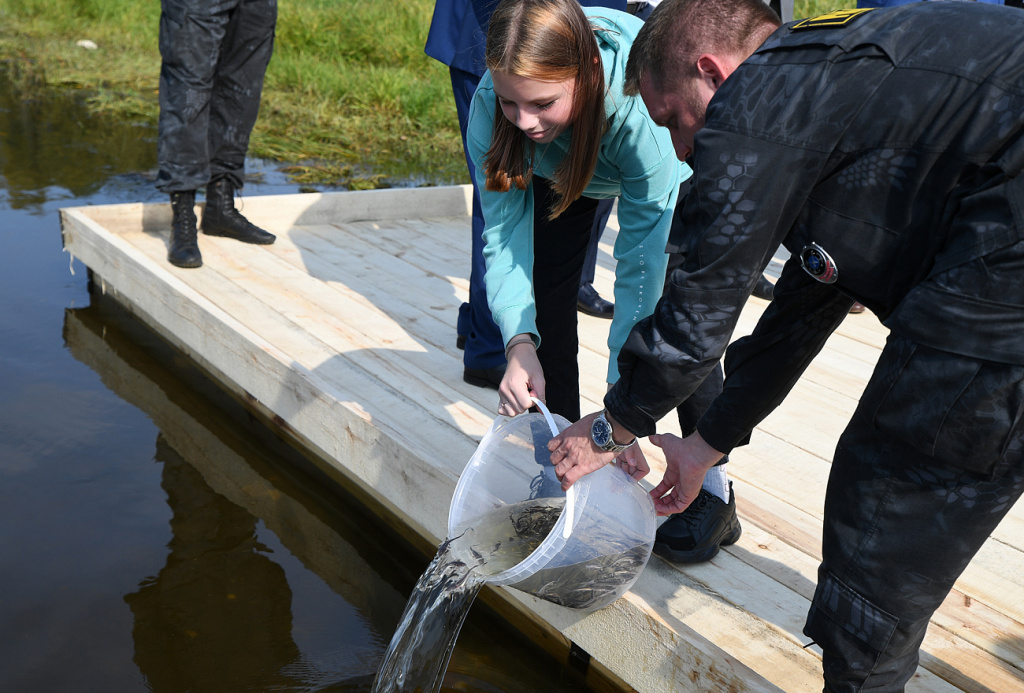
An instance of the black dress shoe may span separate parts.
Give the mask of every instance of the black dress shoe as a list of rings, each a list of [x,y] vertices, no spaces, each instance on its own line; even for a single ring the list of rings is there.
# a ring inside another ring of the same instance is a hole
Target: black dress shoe
[[[774,286],[763,274],[759,279],[754,288],[752,293],[755,297],[770,301],[773,300]]]
[[[465,367],[463,378],[465,382],[480,387],[491,388],[497,390],[502,380],[507,366],[503,363],[502,365],[486,369],[476,369]]]
[[[849,310],[849,314],[859,314],[865,312],[866,308],[863,304],[859,302],[855,302]]]
[[[579,311],[585,314],[600,318],[612,319],[614,311],[614,304],[602,298],[589,282],[580,286],[577,305]]]

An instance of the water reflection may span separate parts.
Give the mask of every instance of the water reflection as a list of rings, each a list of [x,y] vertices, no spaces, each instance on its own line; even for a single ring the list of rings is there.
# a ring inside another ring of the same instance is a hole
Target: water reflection
[[[94,370],[113,393],[145,412],[158,429],[154,462],[161,467],[160,484],[170,511],[171,536],[164,564],[155,575],[139,575],[137,588],[123,597],[133,615],[134,661],[154,692],[191,691],[319,690],[322,686],[370,674],[383,646],[379,630],[390,626],[402,609],[402,597],[391,583],[408,571],[395,563],[410,546],[381,533],[365,516],[339,510],[358,506],[354,499],[317,486],[301,470],[310,464],[299,453],[277,440],[174,350],[131,317],[110,298],[93,291],[89,307],[66,310],[64,337],[71,354]],[[400,550],[392,557],[381,551],[383,545]],[[382,559],[385,570],[375,570],[369,562]]]
[[[45,89],[36,84],[14,63],[0,70],[0,115],[3,125],[0,129],[0,168],[10,207],[17,210],[41,205],[55,194],[52,188],[60,188],[74,197],[90,196],[100,190],[108,180],[119,175],[143,173],[148,183],[153,177],[156,164],[156,129],[151,125],[90,116],[80,95],[73,92]]]
[[[187,690],[301,689],[302,682],[284,673],[299,657],[299,650],[292,638],[291,592],[284,569],[268,557],[270,549],[259,542],[256,535],[257,518],[212,490],[197,470],[189,464],[160,436],[157,440],[156,461],[163,463],[162,484],[173,512],[171,523],[173,534],[165,567],[156,576],[143,580],[138,591],[124,597],[134,616],[133,640],[135,647],[134,660],[154,693],[176,693]]]

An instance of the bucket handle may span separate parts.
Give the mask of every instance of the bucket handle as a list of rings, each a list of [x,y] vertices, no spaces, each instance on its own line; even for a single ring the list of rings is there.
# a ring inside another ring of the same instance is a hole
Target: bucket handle
[[[540,411],[544,416],[553,436],[557,436],[560,432],[554,420],[546,406],[541,400],[535,397],[531,397],[531,399],[537,406]]]
[[[572,485],[566,493],[566,504],[563,512],[565,516],[565,520],[562,533],[564,539],[568,539],[572,532],[576,490],[576,486]],[[557,436],[560,432],[554,420],[546,406],[541,400],[535,397],[531,398],[545,418],[553,436]]]

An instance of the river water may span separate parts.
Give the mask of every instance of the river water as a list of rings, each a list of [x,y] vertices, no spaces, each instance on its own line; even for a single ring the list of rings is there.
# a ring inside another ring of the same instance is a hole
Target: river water
[[[368,691],[413,587],[431,557],[392,530],[354,490],[320,478],[303,454],[279,440],[182,356],[89,283],[87,269],[62,251],[58,211],[63,206],[164,200],[154,188],[156,133],[149,127],[88,117],[75,95],[20,93],[0,71],[0,676],[0,692],[136,691],[181,692],[276,691]],[[478,603],[469,616],[450,662],[442,691],[506,692],[587,691],[576,671],[550,658]],[[246,196],[299,191],[269,162],[252,161]]]

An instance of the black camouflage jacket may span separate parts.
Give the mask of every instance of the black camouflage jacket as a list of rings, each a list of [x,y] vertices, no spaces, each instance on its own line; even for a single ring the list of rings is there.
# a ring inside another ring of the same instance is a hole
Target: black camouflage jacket
[[[620,379],[604,400],[610,414],[635,434],[651,435],[658,419],[687,397],[725,353],[743,305],[780,243],[793,253],[776,287],[775,298],[752,334],[728,347],[725,389],[697,426],[706,441],[721,452],[732,450],[785,396],[857,299],[869,307],[891,331],[928,346],[974,358],[1024,365],[1024,177],[1024,12],[985,3],[915,3],[891,9],[834,13],[831,20],[808,20],[783,26],[724,82],[711,101],[694,149],[692,189],[678,213],[681,235],[669,242],[688,251],[654,314],[633,329],[619,357]],[[801,256],[819,278],[801,268]]]

